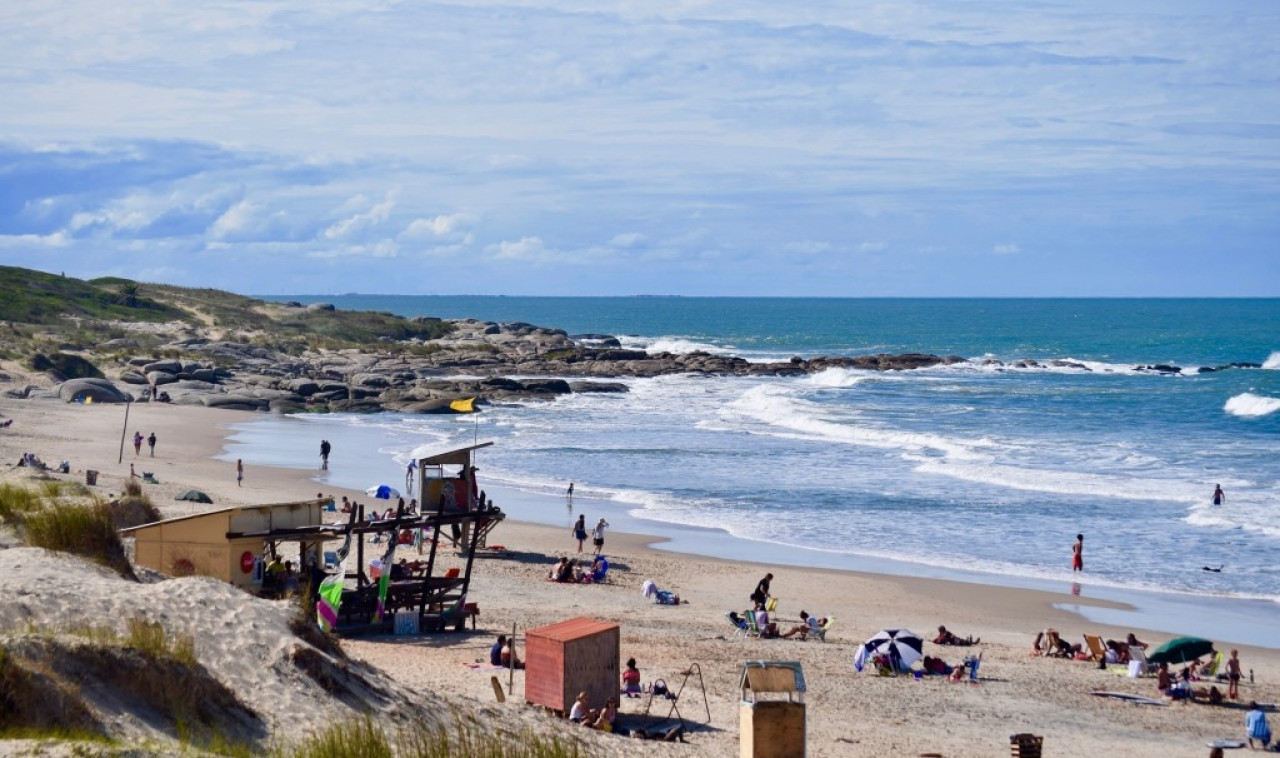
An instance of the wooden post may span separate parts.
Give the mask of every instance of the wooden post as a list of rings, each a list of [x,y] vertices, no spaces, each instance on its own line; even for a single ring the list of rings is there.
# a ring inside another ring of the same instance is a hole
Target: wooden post
[[[509,637],[511,649],[511,654],[508,665],[509,671],[508,694],[512,694],[513,686],[515,663],[517,657],[516,640],[516,625],[513,621],[511,636]]]

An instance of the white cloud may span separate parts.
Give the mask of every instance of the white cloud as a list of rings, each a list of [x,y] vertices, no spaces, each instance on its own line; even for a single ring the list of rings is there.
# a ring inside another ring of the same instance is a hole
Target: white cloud
[[[444,214],[426,218],[418,218],[409,223],[399,237],[405,240],[427,240],[437,238],[454,236],[459,233],[459,228],[465,219],[463,214]]]
[[[243,200],[228,208],[209,228],[209,236],[217,241],[237,234],[249,228],[258,209],[255,205],[247,200]]]
[[[511,261],[527,261],[537,263],[543,263],[557,257],[555,253],[547,248],[539,237],[532,236],[522,238],[516,241],[503,241],[495,245],[491,245],[487,249],[496,259]]]
[[[1014,243],[1005,243],[1001,244],[998,244],[993,247],[993,252],[998,255],[1012,255],[1020,252],[1020,248],[1018,244]]]
[[[805,255],[814,255],[827,252],[833,249],[833,246],[827,242],[808,240],[803,241],[797,241],[786,244],[783,249],[789,253]]]
[[[16,248],[47,247],[54,248],[65,247],[69,242],[67,234],[61,230],[54,233],[46,235],[23,234],[19,235],[0,235],[0,248]]]
[[[396,191],[387,193],[383,200],[364,211],[358,212],[333,224],[322,232],[322,236],[328,239],[341,239],[378,226],[386,222],[396,205]],[[344,208],[350,208],[353,204],[364,205],[364,197],[360,196],[349,201]]]
[[[646,239],[645,235],[637,232],[629,232],[616,235],[609,241],[608,246],[615,248],[631,248],[642,242]]]

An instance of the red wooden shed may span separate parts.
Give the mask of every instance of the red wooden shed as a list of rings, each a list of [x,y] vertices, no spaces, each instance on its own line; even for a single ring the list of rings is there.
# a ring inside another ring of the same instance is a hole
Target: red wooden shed
[[[601,708],[608,697],[618,697],[620,686],[620,628],[617,623],[601,621],[584,616],[526,631],[525,668],[525,699],[527,703],[540,705],[567,714],[579,692],[587,692],[589,707]]]

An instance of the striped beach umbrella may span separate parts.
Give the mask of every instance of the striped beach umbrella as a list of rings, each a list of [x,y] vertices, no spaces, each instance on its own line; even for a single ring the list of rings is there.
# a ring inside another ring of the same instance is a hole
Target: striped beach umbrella
[[[861,645],[855,655],[854,664],[857,671],[862,671],[866,663],[878,655],[886,655],[895,669],[903,672],[913,663],[922,657],[923,641],[920,636],[907,629],[886,629],[878,632]]]

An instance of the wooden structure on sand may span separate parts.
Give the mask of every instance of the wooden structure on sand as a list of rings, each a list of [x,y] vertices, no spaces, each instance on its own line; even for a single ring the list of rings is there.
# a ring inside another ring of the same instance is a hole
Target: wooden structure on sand
[[[198,573],[216,576],[252,591],[262,591],[261,555],[277,555],[280,543],[297,542],[300,559],[300,585],[315,587],[334,566],[326,566],[323,543],[351,539],[343,594],[334,631],[340,634],[391,633],[396,613],[416,612],[419,631],[459,628],[477,612],[475,604],[466,602],[475,555],[492,529],[505,518],[501,510],[479,501],[472,458],[474,451],[494,444],[489,442],[442,451],[414,450],[422,505],[416,513],[401,508],[389,519],[365,520],[363,506],[344,516],[345,522],[324,524],[322,515],[328,499],[291,504],[233,508],[121,530],[136,537],[138,563],[169,573]],[[385,547],[378,558],[391,558],[379,570],[390,574],[384,603],[379,612],[379,582],[366,559],[366,537],[372,535]],[[440,540],[446,540],[464,564],[440,571]],[[192,560],[195,571],[174,571],[178,559]],[[400,550],[417,552],[413,561],[396,562]],[[193,544],[204,545],[203,552],[190,549]],[[192,556],[208,554],[197,563]]]
[[[586,692],[590,707],[602,707],[608,698],[618,696],[620,673],[620,628],[618,624],[584,617],[579,617],[526,631],[525,668],[525,701],[567,715],[579,692]]]
[[[299,555],[322,555],[322,543],[333,536],[310,530],[311,525],[323,523],[322,515],[328,499],[316,499],[289,503],[225,508],[121,529],[119,534],[135,539],[134,563],[173,576],[205,575],[217,578],[256,593],[261,587],[264,544],[262,539],[238,536],[246,533],[299,530],[307,537],[300,540]]]
[[[805,682],[801,664],[797,662],[769,661],[748,661],[743,664],[740,679],[741,696],[740,709],[740,758],[803,758],[806,754],[806,713],[804,700]]]

